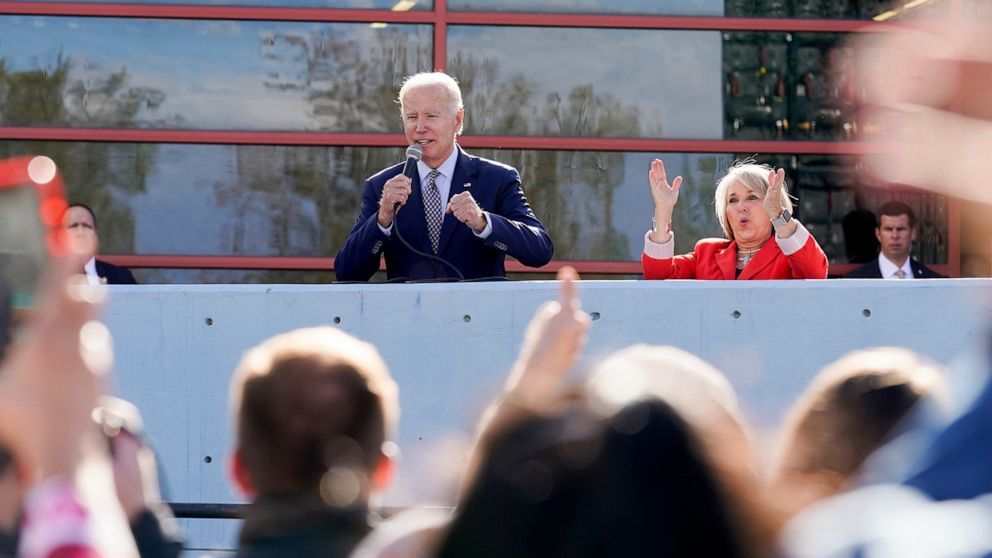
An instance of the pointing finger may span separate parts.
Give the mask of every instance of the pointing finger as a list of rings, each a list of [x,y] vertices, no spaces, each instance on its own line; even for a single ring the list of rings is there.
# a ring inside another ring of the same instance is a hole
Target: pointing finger
[[[577,282],[579,277],[575,269],[570,266],[565,266],[558,271],[557,278],[559,281],[559,303],[562,309],[566,311],[573,311],[578,310],[581,306],[581,302],[578,293],[578,286]]]

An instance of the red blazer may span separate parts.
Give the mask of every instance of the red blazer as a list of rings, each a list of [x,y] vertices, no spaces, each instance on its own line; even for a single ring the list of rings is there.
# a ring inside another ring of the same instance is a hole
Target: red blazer
[[[785,256],[775,239],[769,239],[741,272],[740,276],[736,277],[736,242],[723,239],[710,238],[701,240],[697,243],[693,252],[670,259],[655,259],[642,252],[642,262],[645,279],[676,279],[739,280],[808,279],[826,279],[828,270],[828,259],[811,234],[800,250],[790,256]]]

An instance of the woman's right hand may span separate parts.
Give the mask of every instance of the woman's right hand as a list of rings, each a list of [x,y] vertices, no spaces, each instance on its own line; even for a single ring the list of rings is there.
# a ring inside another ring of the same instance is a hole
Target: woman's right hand
[[[676,177],[673,182],[669,184],[663,161],[656,159],[651,164],[648,179],[655,205],[656,213],[665,212],[670,216],[678,199],[680,187],[683,180],[682,176]]]
[[[675,205],[677,202],[681,184],[683,180],[682,176],[676,177],[671,186],[668,182],[664,164],[661,160],[656,159],[652,162],[648,177],[655,205],[654,216],[655,226],[654,230],[649,232],[649,237],[652,242],[663,244],[671,239],[670,226]]]

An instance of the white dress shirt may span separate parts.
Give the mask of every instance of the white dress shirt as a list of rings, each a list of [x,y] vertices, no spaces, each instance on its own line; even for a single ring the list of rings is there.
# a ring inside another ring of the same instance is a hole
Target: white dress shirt
[[[95,261],[95,257],[92,257],[84,266],[84,271],[87,278],[88,283],[92,285],[99,285],[105,283],[98,275],[96,270]]]
[[[900,268],[904,271],[905,275],[904,279],[915,279],[910,263],[911,258],[907,257],[905,261],[901,267],[897,266],[887,258],[880,252],[878,256],[879,268],[883,279],[900,279],[895,275]]]
[[[451,189],[451,182],[459,153],[458,149],[453,149],[452,153],[436,170],[441,173],[434,179],[442,201],[441,208],[441,223],[447,216],[446,211]],[[422,198],[426,197],[423,191],[426,186],[429,175],[433,169],[422,161],[418,161],[417,168],[420,179],[420,183]],[[481,232],[477,233],[473,230],[473,234],[482,239],[488,238],[492,231],[492,227],[488,212],[483,211],[486,219],[486,226]],[[388,229],[379,225],[380,230],[386,235],[391,237],[392,223]]]

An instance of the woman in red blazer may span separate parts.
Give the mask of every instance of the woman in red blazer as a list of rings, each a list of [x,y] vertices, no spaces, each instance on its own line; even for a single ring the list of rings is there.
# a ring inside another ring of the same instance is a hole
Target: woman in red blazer
[[[807,229],[791,216],[792,204],[786,192],[784,169],[775,170],[768,166],[746,161],[736,162],[718,184],[715,195],[716,213],[727,239],[700,239],[692,253],[674,256],[674,235],[671,228],[672,215],[683,179],[680,175],[669,185],[663,162],[655,159],[649,172],[649,181],[655,205],[655,227],[645,235],[645,246],[642,258],[645,279],[714,279],[718,280],[779,279],[826,279],[829,264],[824,253]]]

